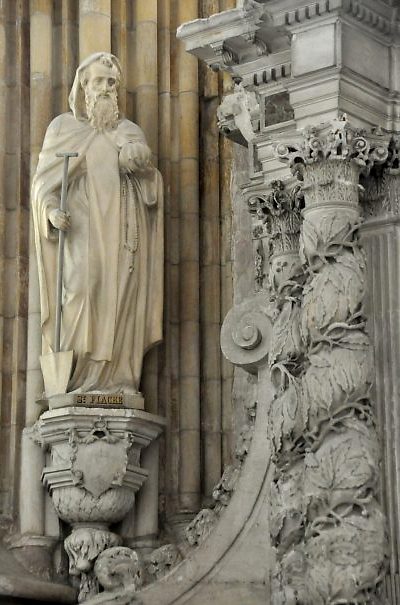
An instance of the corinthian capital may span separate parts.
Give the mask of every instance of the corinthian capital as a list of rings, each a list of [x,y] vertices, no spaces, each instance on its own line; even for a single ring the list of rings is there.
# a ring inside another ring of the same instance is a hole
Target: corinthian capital
[[[289,163],[292,169],[296,172],[303,166],[311,165],[325,160],[342,161],[350,161],[358,166],[361,174],[368,174],[375,164],[382,164],[387,160],[390,135],[385,134],[378,128],[374,129],[369,132],[363,129],[358,129],[352,126],[345,115],[340,118],[317,126],[308,126],[294,141],[282,140],[276,147],[276,153],[278,158]]]
[[[248,202],[250,212],[253,217],[253,239],[266,239],[269,255],[280,254],[287,252],[297,252],[299,247],[299,240],[301,224],[301,212],[304,202],[300,183],[288,187],[283,181],[275,180],[270,185],[269,189],[264,193],[251,196]]]

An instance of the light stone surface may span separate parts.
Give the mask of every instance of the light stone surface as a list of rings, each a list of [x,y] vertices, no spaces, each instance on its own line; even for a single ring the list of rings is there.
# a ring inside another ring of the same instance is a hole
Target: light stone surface
[[[46,575],[39,577],[33,572],[27,570],[25,560],[22,564],[8,549],[1,545],[0,548],[0,603],[9,604],[11,599],[17,603],[31,603],[30,599],[34,599],[36,603],[64,603],[75,604],[77,595],[75,589],[67,585],[50,581]],[[29,556],[32,564],[37,556],[41,563],[43,560],[39,554],[34,552]],[[21,602],[16,600],[21,598]]]
[[[155,158],[160,152],[160,164],[171,196],[167,203],[167,250],[173,260],[167,259],[168,303],[166,307],[168,348],[150,368],[146,381],[154,405],[168,409],[171,432],[163,458],[169,475],[161,469],[162,493],[173,509],[184,480],[185,502],[199,503],[202,484],[211,485],[225,455],[232,417],[231,372],[227,361],[210,369],[206,406],[202,381],[207,362],[214,363],[217,328],[207,331],[207,345],[198,339],[211,316],[218,326],[217,309],[223,317],[231,304],[230,200],[229,189],[230,157],[224,142],[220,144],[220,176],[216,154],[211,191],[222,190],[208,199],[217,210],[212,224],[222,221],[220,229],[215,228],[210,243],[198,241],[198,232],[207,228],[205,202],[197,197],[197,103],[186,99],[185,94],[197,96],[197,63],[187,57],[170,34],[181,18],[194,19],[200,5],[204,16],[216,10],[236,9],[213,19],[191,24],[191,44],[214,68],[219,66],[243,79],[242,85],[257,96],[260,103],[260,121],[249,116],[255,135],[249,149],[250,182],[244,200],[235,200],[247,214],[246,199],[250,193],[259,195],[262,220],[269,216],[264,203],[287,203],[275,188],[271,199],[270,180],[288,178],[288,171],[274,156],[272,143],[285,134],[338,117],[345,110],[355,126],[383,125],[388,130],[399,130],[398,92],[399,88],[397,30],[393,3],[373,0],[331,1],[282,0],[265,2],[224,0],[208,2],[137,0],[134,15],[126,14],[127,2],[80,2],[79,16],[72,11],[73,2],[54,3],[44,0],[30,3],[31,19],[39,9],[42,14],[31,37],[38,73],[31,89],[33,126],[31,132],[32,166],[53,107],[61,112],[60,97],[65,100],[77,51],[76,36],[79,25],[81,59],[90,51],[114,49],[128,69],[127,110],[144,128]],[[273,558],[269,546],[268,489],[262,501],[247,487],[258,484],[253,473],[250,484],[250,464],[236,482],[227,470],[217,487],[219,502],[229,502],[208,536],[180,565],[144,592],[128,589],[113,594],[111,603],[134,603],[144,598],[159,605],[164,602],[256,604],[269,602],[268,568]],[[390,490],[381,490],[389,512],[391,573],[385,580],[391,605],[399,603],[399,591],[397,467],[393,453],[398,441],[396,366],[398,358],[396,297],[398,240],[396,212],[389,225],[377,207],[375,217],[368,224],[368,264],[372,269],[368,286],[374,331],[376,356],[375,370],[379,429],[386,448],[383,469]],[[18,322],[8,316],[14,312],[14,288],[5,293],[7,316],[2,321],[5,352],[2,412],[2,449],[8,457],[3,472],[6,497],[15,457],[7,453],[18,450],[7,422],[19,415],[18,397],[11,374],[21,362],[22,341],[18,340]],[[260,287],[283,265],[279,255],[269,262],[267,236],[261,241],[250,232],[249,219],[235,222],[235,256],[242,268],[234,267],[236,300]],[[23,508],[26,526],[48,532],[50,527],[36,490],[40,462],[33,466],[34,449],[25,447],[23,487],[27,497]],[[262,471],[270,457],[264,446],[270,426],[266,420],[250,446],[243,426],[243,452],[250,451],[252,465]],[[198,263],[209,257],[207,247],[221,235],[221,254],[214,248],[217,265],[222,257],[220,280],[213,274],[211,285],[207,270],[197,279]],[[300,303],[297,291],[283,304],[281,320],[274,325],[274,338],[283,337],[282,325],[294,325],[293,308]],[[238,369],[233,398],[245,401],[252,397],[253,377]],[[279,95],[287,95],[288,122],[270,124],[267,113]],[[224,454],[213,463],[209,452],[206,467],[200,459],[215,428],[215,448]],[[10,155],[8,183],[18,183],[18,133],[15,148]],[[28,404],[29,424],[36,419],[34,398],[40,394],[37,365],[35,379],[30,378],[30,388],[37,391]],[[140,63],[140,46],[146,42],[145,54],[152,66],[147,71],[139,64],[141,81],[135,86],[135,62]],[[395,187],[389,186],[375,206],[396,207]],[[272,426],[278,436],[285,396],[272,401],[276,416]],[[23,218],[9,215],[5,217],[4,234],[13,233]],[[20,114],[19,93],[5,93],[4,111],[12,104]],[[20,3],[16,19],[9,12],[5,28],[19,27],[24,15]],[[306,323],[313,321],[312,291],[304,302]],[[7,205],[18,207],[13,185],[7,185]],[[207,82],[201,105],[217,101]],[[212,79],[226,91],[227,77],[210,72]],[[282,433],[286,444],[292,416],[284,416]],[[211,148],[203,140],[199,166],[203,166]],[[302,52],[293,57],[290,39],[301,41]],[[8,284],[18,261],[6,262]],[[284,257],[287,273],[295,266],[294,255]],[[16,81],[21,64],[16,47]],[[215,287],[222,300],[210,302]],[[296,530],[296,518],[293,524],[285,522],[282,536],[288,527]],[[324,55],[331,67],[318,68]],[[328,39],[320,33],[325,29],[335,32]],[[289,342],[296,343],[299,335],[295,329]],[[15,252],[8,234],[7,252]],[[178,425],[182,411],[184,423],[182,434]],[[189,322],[181,331],[181,315]],[[161,58],[156,62],[157,36]],[[223,557],[216,545],[222,543],[225,549]],[[268,12],[260,22],[260,7]],[[143,522],[141,527],[154,527],[154,523]],[[235,506],[241,500],[242,517]],[[33,321],[31,334],[39,335]],[[307,465],[309,478],[315,465]],[[218,383],[224,387],[220,401]],[[269,400],[260,398],[259,403],[270,405]],[[211,571],[204,575],[205,561]],[[287,508],[296,502],[288,497]],[[35,505],[28,509],[33,493]],[[233,140],[240,130],[231,130]],[[313,406],[321,401],[313,395]],[[182,458],[185,472],[179,473]],[[278,348],[273,352],[280,363]],[[313,278],[322,278],[320,269]],[[107,603],[107,592],[100,599]],[[273,480],[267,476],[265,487]],[[194,498],[187,493],[193,487]],[[194,38],[201,32],[200,43]]]
[[[147,478],[148,472],[140,467],[141,450],[159,435],[165,423],[163,419],[140,410],[73,407],[65,407],[44,412],[36,424],[34,437],[50,455],[48,465],[43,469],[42,481],[49,490],[58,517],[73,528],[64,543],[70,561],[69,574],[80,578],[79,602],[96,595],[99,591],[98,580],[93,568],[98,555],[108,548],[118,546],[122,543],[122,538],[108,528],[120,522],[134,509],[135,495]]]
[[[67,388],[68,392],[138,393],[144,353],[162,339],[163,275],[163,198],[161,176],[152,165],[144,134],[138,126],[120,117],[117,102],[121,70],[118,60],[111,54],[97,53],[86,59],[78,68],[70,96],[71,113],[64,114],[54,119],[47,131],[32,188],[32,199],[41,301],[41,317],[43,341],[43,357],[58,358],[54,350],[54,336],[56,309],[56,270],[58,230],[65,232],[61,346],[62,355],[73,350],[72,372]],[[55,153],[65,150],[79,155],[70,161],[67,200],[68,215],[59,210],[62,163]]]
[[[151,475],[137,497],[138,511],[123,523],[125,533],[150,549],[157,547],[158,520],[181,509],[177,499],[179,468],[188,447],[193,454],[191,464],[198,466],[197,501],[206,490],[209,495],[221,474],[223,464],[231,461],[234,430],[232,419],[232,368],[226,361],[212,366],[212,376],[207,387],[207,406],[203,406],[206,387],[179,390],[180,375],[184,371],[185,351],[198,349],[196,373],[200,382],[206,364],[217,359],[220,319],[210,316],[218,306],[204,303],[221,295],[221,317],[231,305],[232,291],[230,180],[231,142],[219,139],[215,123],[210,141],[215,150],[212,160],[208,149],[201,144],[196,158],[181,158],[179,139],[190,123],[193,139],[201,143],[197,132],[198,103],[185,103],[185,94],[197,96],[203,110],[208,101],[209,88],[198,76],[197,62],[186,55],[182,45],[175,40],[176,27],[186,18],[195,18],[202,11],[210,13],[217,9],[216,2],[202,2],[142,0],[127,2],[33,0],[21,3],[5,0],[0,9],[1,48],[8,49],[1,61],[0,113],[1,143],[0,183],[3,189],[0,223],[7,253],[14,257],[7,260],[7,272],[3,274],[1,300],[6,302],[7,316],[1,319],[2,359],[0,432],[1,466],[0,514],[2,526],[20,529],[38,536],[59,534],[59,523],[50,499],[39,481],[44,462],[42,449],[29,439],[31,447],[24,448],[22,464],[19,436],[24,423],[31,427],[42,410],[36,402],[42,396],[43,386],[37,355],[41,345],[40,314],[36,266],[33,250],[29,260],[29,367],[25,401],[24,336],[28,297],[27,278],[27,258],[29,199],[29,167],[33,176],[47,126],[55,115],[68,111],[68,96],[78,63],[93,51],[111,51],[119,57],[126,78],[118,91],[124,114],[142,127],[166,185],[165,213],[167,242],[166,284],[168,301],[165,307],[165,344],[158,359],[153,350],[145,362],[142,385],[148,411],[168,415],[172,433],[161,443],[160,488],[157,484],[158,442],[151,446],[142,460]],[[192,267],[210,257],[210,252],[222,279],[204,273],[193,315],[200,321],[198,334],[190,328],[187,338],[180,338],[180,314],[185,311],[186,294],[182,298],[182,311],[178,300],[186,279],[192,284]],[[185,409],[187,395],[190,401],[193,416],[213,414],[212,427],[221,419],[217,430],[209,432],[199,424],[191,439],[180,442],[178,427],[179,408]],[[179,233],[187,234],[185,247],[192,256],[196,234],[207,229],[206,205],[212,208],[213,239],[201,243],[193,265],[184,262]],[[213,166],[212,197],[203,192],[199,200],[199,178],[207,161]],[[213,94],[218,94],[218,86],[229,90],[231,80],[211,73],[216,85]],[[193,447],[193,443],[209,443],[209,435],[212,441],[207,463],[202,457],[205,448]],[[204,325],[211,321],[207,349],[201,341]],[[223,9],[234,5],[234,0],[222,0],[219,6]],[[142,56],[148,59],[149,70],[143,68]],[[160,493],[159,511],[153,495]],[[183,215],[190,204],[191,217]],[[199,221],[191,220],[200,209]],[[12,63],[6,59],[8,51],[13,57]],[[221,240],[221,250],[215,244],[216,238]],[[136,75],[139,69],[141,73],[140,83]],[[207,357],[210,349],[214,359]]]
[[[247,199],[254,193],[263,201],[258,208],[258,227],[267,231],[261,235],[254,232],[254,282],[265,302],[264,314],[270,316],[269,295],[271,299],[273,329],[269,335],[269,363],[276,394],[271,401],[269,434],[272,438],[273,460],[277,465],[271,489],[283,489],[282,503],[274,503],[271,519],[271,542],[277,546],[281,568],[264,594],[258,594],[255,602],[268,602],[269,594],[275,603],[322,603],[336,597],[344,602],[371,597],[380,603],[384,565],[384,517],[376,498],[379,454],[373,427],[374,404],[368,397],[371,375],[369,343],[364,324],[358,317],[365,293],[365,265],[356,234],[359,173],[386,161],[388,140],[379,141],[372,132],[369,139],[353,128],[388,124],[390,97],[383,113],[380,103],[386,93],[380,89],[375,102],[369,104],[363,94],[339,95],[341,81],[348,87],[346,68],[342,74],[333,70],[344,65],[357,71],[357,59],[340,55],[341,43],[350,40],[338,16],[356,27],[349,5],[337,1],[326,3],[288,2],[245,2],[226,13],[188,23],[178,31],[190,51],[211,65],[244,77],[244,88],[270,96],[278,91],[289,91],[290,123],[269,125],[264,115],[252,135],[248,126],[254,122],[248,108],[242,124],[231,122],[251,142],[249,155],[251,181],[245,186]],[[299,136],[304,126],[314,126],[304,132],[307,220],[304,224],[300,261],[298,253],[302,201],[298,189],[286,194],[284,184],[272,179],[290,176],[275,160],[272,141],[284,140],[298,163],[301,156]],[[332,499],[339,498],[338,511],[332,504],[333,525],[329,524],[329,500],[325,511],[317,493],[322,487],[313,473],[323,473],[329,456],[340,447],[353,448],[341,468],[346,489],[331,483]],[[189,542],[210,553],[212,541],[224,521],[213,509],[203,509],[187,528]],[[377,8],[367,1],[362,3],[361,18],[367,26],[358,29],[367,50],[375,47],[374,29],[387,34],[391,8],[383,4]],[[202,586],[180,596],[160,592],[156,585],[139,595],[151,604],[151,594],[163,602],[200,602],[206,596],[223,603],[224,593],[203,577]],[[331,420],[325,432],[314,425],[330,400],[334,417],[336,406],[357,405],[346,400],[358,397],[365,412]],[[376,51],[383,61],[382,73],[377,73],[377,61],[366,51],[357,72],[361,82],[365,77],[381,84],[385,82],[385,56]],[[351,127],[333,126],[331,135],[315,137],[320,122],[339,117],[344,105],[350,108]],[[232,313],[227,319],[223,340],[225,352],[240,363],[240,355],[228,342],[231,329],[235,346],[241,320]],[[341,271],[342,253],[353,269],[347,292],[332,290],[335,272]],[[240,347],[244,356],[263,341],[263,330],[258,334],[248,321]],[[197,556],[195,552],[180,564],[164,586],[173,590],[173,577],[182,578],[185,563],[191,564],[191,580],[195,581]],[[311,455],[303,456],[301,434],[309,428],[316,439]],[[307,510],[301,503],[302,497],[318,499],[308,519],[300,522],[296,512]],[[357,561],[343,572],[339,558],[351,552],[352,544],[357,544]],[[315,411],[302,413],[306,428],[296,437],[299,409],[308,405]],[[337,245],[326,266],[322,261],[332,237]],[[283,28],[291,35],[292,45],[278,47]],[[326,548],[337,548],[339,559],[317,555]],[[235,96],[223,104],[234,118]],[[266,578],[274,565],[272,553],[265,560]],[[371,471],[356,477],[350,463]],[[216,491],[224,499],[224,484],[229,489],[229,474]],[[321,333],[329,340],[329,351],[322,342],[313,343]],[[262,57],[264,41],[270,54],[255,62],[253,52]],[[337,377],[345,360],[346,385]],[[353,503],[366,493],[365,509]],[[336,421],[345,425],[337,436],[333,425]],[[236,490],[224,514],[228,515],[237,494]],[[335,232],[335,224],[347,224],[340,233]],[[321,53],[315,52],[314,42],[324,46]],[[231,602],[244,598],[239,589]],[[338,577],[331,592],[329,577]],[[253,548],[241,552],[243,562]],[[363,97],[363,111],[354,108]],[[300,471],[305,461],[305,485]],[[353,141],[356,147],[347,153],[347,146]],[[333,277],[320,287],[327,273]],[[303,355],[308,359],[303,376]],[[294,72],[297,80],[284,80]],[[291,451],[299,460],[290,462]],[[369,549],[375,536],[375,552]],[[326,363],[320,367],[318,353]],[[331,330],[344,330],[330,337]],[[264,11],[265,21],[256,20]],[[260,114],[268,108],[260,103]],[[220,124],[230,122],[226,114]],[[256,324],[257,314],[249,312]],[[297,573],[298,565],[307,575]],[[292,61],[287,49],[296,55]],[[260,364],[268,361],[262,354]],[[249,593],[245,602],[253,602]],[[360,340],[355,347],[352,338]]]
[[[201,605],[205,602],[230,603],[237,605],[263,603],[269,605],[268,569],[273,561],[271,546],[265,538],[269,530],[269,524],[267,512],[270,495],[270,483],[273,471],[270,446],[265,437],[268,427],[268,411],[274,396],[274,389],[271,384],[268,367],[260,369],[257,387],[258,410],[252,429],[252,436],[247,442],[247,455],[242,456],[244,461],[241,472],[227,475],[225,487],[232,490],[228,505],[222,505],[221,514],[205,509],[199,516],[199,524],[191,523],[190,536],[196,537],[196,546],[188,551],[180,563],[180,557],[175,557],[175,566],[157,581],[134,593],[136,600],[144,605],[166,605],[190,603]],[[133,595],[126,590],[121,592],[119,598],[115,593],[107,592],[89,601],[87,605],[125,603],[124,596],[134,602]],[[156,564],[158,569],[161,553],[156,552],[152,563],[152,554],[148,559],[150,566]],[[217,517],[218,522],[213,525],[207,522]]]

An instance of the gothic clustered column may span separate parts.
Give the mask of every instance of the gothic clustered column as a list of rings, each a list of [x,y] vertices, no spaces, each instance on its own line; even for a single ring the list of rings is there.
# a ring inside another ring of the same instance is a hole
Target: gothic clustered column
[[[379,450],[375,425],[375,409],[370,394],[373,375],[371,349],[364,312],[366,281],[366,261],[357,234],[360,223],[358,200],[360,174],[368,173],[373,165],[385,162],[388,152],[388,141],[378,133],[368,135],[354,130],[344,118],[316,128],[308,128],[295,144],[281,143],[276,150],[279,158],[289,164],[302,183],[305,203],[300,241],[300,258],[305,282],[299,273],[291,274],[284,286],[275,279],[278,260],[271,263],[273,279],[270,284],[272,294],[280,297],[272,336],[270,360],[272,373],[281,377],[274,403],[271,409],[270,436],[275,448],[276,471],[272,487],[271,510],[271,533],[276,549],[276,566],[273,574],[272,591],[274,605],[297,603],[303,605],[330,604],[379,603],[379,587],[385,571],[386,539],[385,519],[377,498],[379,474]],[[276,207],[266,204],[267,213],[274,219]],[[298,221],[298,209],[292,213],[293,221]]]

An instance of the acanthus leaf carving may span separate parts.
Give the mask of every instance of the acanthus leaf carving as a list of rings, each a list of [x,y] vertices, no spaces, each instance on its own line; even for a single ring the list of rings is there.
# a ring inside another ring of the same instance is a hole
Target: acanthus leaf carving
[[[355,429],[346,431],[345,435],[330,435],[316,452],[308,452],[305,456],[305,477],[304,490],[309,519],[314,523],[322,523],[324,510],[330,513],[324,515],[328,523],[332,523],[340,507],[346,508],[358,507],[366,511],[365,506],[370,502],[372,492],[376,488],[378,479],[378,466],[377,462],[378,450],[376,435],[370,430],[365,435]]]
[[[392,136],[389,146],[389,153],[387,161],[381,166],[372,171],[370,175],[362,181],[363,187],[361,197],[362,208],[365,219],[388,217],[396,217],[400,215],[400,183],[399,179],[400,173],[400,136]]]
[[[379,457],[371,389],[373,372],[371,350],[364,314],[366,260],[358,238],[360,222],[358,202],[360,174],[369,175],[373,166],[382,166],[388,157],[397,170],[399,153],[394,143],[388,151],[389,137],[376,130],[368,134],[352,128],[345,117],[330,124],[307,129],[295,142],[276,146],[278,157],[288,162],[301,182],[305,198],[304,220],[300,243],[300,256],[307,278],[301,294],[301,336],[305,350],[296,369],[301,394],[294,399],[293,380],[287,378],[294,369],[283,359],[280,370],[285,379],[277,399],[278,409],[271,414],[272,436],[275,442],[276,474],[272,488],[271,526],[277,552],[277,565],[273,575],[273,605],[379,604],[380,584],[385,573],[386,539],[385,521],[377,500]],[[371,548],[374,540],[377,546],[375,551]],[[298,421],[298,408],[303,419]],[[287,414],[285,426],[283,412]]]
[[[313,280],[304,290],[303,312],[302,319],[302,335],[306,342],[316,343],[324,335],[331,335],[338,325],[347,322],[353,323],[356,328],[363,321],[362,306],[365,295],[365,276],[356,257],[350,253],[345,253],[337,256],[335,265],[329,264],[323,265]]]
[[[121,544],[121,538],[117,535],[106,530],[87,527],[80,527],[73,530],[69,536],[64,540],[64,546],[69,558],[69,572],[71,576],[76,576],[80,577],[80,590],[78,600],[82,602],[98,593],[99,587],[97,579],[93,571],[95,561],[101,552],[111,547]]]
[[[271,530],[271,537],[279,554],[283,554],[286,550],[299,541],[303,536],[305,517],[305,512],[302,497],[302,488],[304,480],[304,466],[300,460],[290,466],[290,468],[279,471],[271,487],[271,509],[270,514]]]
[[[289,375],[287,385],[278,394],[271,409],[269,421],[270,429],[270,435],[274,448],[275,453],[281,453],[283,449],[290,456],[294,446],[294,442],[303,434],[304,424],[301,412],[301,384],[298,378]]]
[[[298,250],[301,220],[301,212],[303,205],[303,198],[300,185],[289,187],[281,180],[272,181],[269,193],[263,193],[250,197],[248,204],[250,212],[253,217],[253,236],[257,242],[265,242],[261,254],[259,243],[256,247],[256,270],[257,282],[259,286],[263,285],[261,279],[264,275],[257,263],[257,259],[262,257],[264,267],[265,259],[275,255],[279,255],[284,252],[290,253]]]
[[[298,359],[301,355],[303,350],[300,326],[301,318],[301,310],[298,304],[294,301],[286,300],[283,305],[280,313],[273,325],[271,340],[271,345],[269,359],[269,363],[271,367],[278,362],[284,362],[289,363],[294,360]]]
[[[314,425],[322,417],[332,415],[337,408],[341,407],[348,402],[355,402],[364,397],[368,397],[372,379],[372,362],[371,353],[368,348],[354,350],[338,347],[333,348],[328,344],[323,344],[318,353],[310,354],[309,359],[310,365],[303,376],[302,381],[302,396],[304,421],[306,426]]]
[[[302,171],[301,165],[305,166],[323,162],[327,160],[338,161],[351,161],[358,166],[360,172],[367,175],[375,164],[383,164],[388,157],[389,151],[388,147],[390,137],[386,135],[378,128],[370,132],[363,129],[355,129],[348,120],[344,113],[343,116],[328,123],[317,126],[311,126],[306,128],[297,142],[291,144],[279,143],[276,148],[276,153],[279,158],[287,161],[296,173],[299,167]],[[331,184],[329,180],[320,182],[321,187]],[[353,186],[358,188],[358,183]]]

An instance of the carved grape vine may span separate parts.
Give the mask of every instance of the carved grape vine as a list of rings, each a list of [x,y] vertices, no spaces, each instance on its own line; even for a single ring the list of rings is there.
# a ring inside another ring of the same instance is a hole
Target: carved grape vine
[[[271,497],[271,534],[276,547],[277,562],[272,579],[273,605],[348,605],[380,602],[379,587],[385,570],[386,540],[385,518],[376,497],[379,475],[379,448],[376,435],[374,409],[370,396],[373,372],[370,344],[363,309],[366,264],[364,254],[358,240],[359,215],[358,211],[359,173],[369,173],[373,165],[385,161],[388,154],[388,141],[377,131],[369,139],[365,133],[353,130],[346,119],[335,121],[331,127],[309,128],[298,142],[292,145],[278,145],[277,155],[291,164],[296,175],[302,180],[306,203],[300,246],[300,256],[307,279],[302,296],[300,328],[304,357],[295,377],[290,378],[289,357],[283,361],[283,370],[286,378],[271,415],[271,435],[276,451],[276,474]],[[287,331],[292,332],[293,328],[288,321]]]

